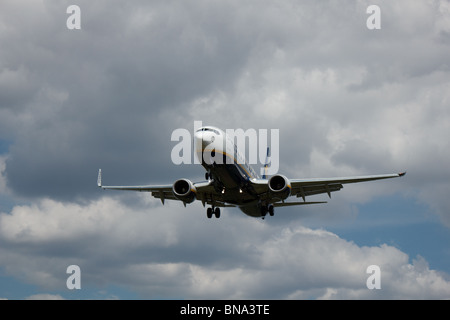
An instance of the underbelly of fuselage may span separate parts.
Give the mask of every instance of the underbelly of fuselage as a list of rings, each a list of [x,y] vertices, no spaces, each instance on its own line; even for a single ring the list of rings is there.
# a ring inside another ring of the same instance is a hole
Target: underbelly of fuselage
[[[264,217],[261,200],[250,182],[250,177],[243,172],[242,169],[235,164],[204,165],[205,169],[207,170],[216,184],[217,190],[221,195],[221,200],[226,203],[235,205],[245,214],[252,217]]]
[[[239,206],[248,205],[255,203],[259,200],[258,196],[250,183],[250,176],[246,174],[238,164],[216,164],[210,165],[202,164],[209,173],[214,181],[217,190],[222,190],[221,198],[225,202]]]
[[[250,174],[245,165],[239,164],[235,162],[231,164],[226,163],[224,158],[224,164],[208,164],[203,161],[202,166],[209,172],[209,177],[213,179],[215,184],[216,190],[221,196],[221,200],[226,203],[235,205],[245,214],[252,217],[265,217],[262,213],[261,206],[262,206],[260,198],[254,189],[250,181],[253,178]]]

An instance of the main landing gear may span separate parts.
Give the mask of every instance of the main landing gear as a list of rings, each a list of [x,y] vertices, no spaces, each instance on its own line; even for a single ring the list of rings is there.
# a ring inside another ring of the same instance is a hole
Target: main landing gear
[[[216,207],[217,208],[212,207],[208,207],[210,208],[207,208],[207,216],[208,218],[212,218],[213,213],[214,214],[216,218],[220,218],[220,208]]]
[[[262,219],[265,219],[265,215],[266,216],[268,212],[270,216],[274,216],[274,208],[272,204],[270,204],[267,206],[265,205],[261,206],[261,213]]]

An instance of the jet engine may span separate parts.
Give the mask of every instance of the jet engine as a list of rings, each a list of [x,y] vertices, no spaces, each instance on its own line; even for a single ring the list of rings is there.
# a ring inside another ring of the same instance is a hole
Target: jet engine
[[[196,189],[192,182],[190,180],[186,179],[179,179],[173,184],[172,191],[176,198],[184,202],[185,203],[191,203],[195,200],[196,194]]]
[[[289,182],[288,178],[283,175],[274,175],[269,179],[268,183],[269,189],[271,193],[277,196],[282,200],[286,199],[290,195],[291,189],[290,180]]]

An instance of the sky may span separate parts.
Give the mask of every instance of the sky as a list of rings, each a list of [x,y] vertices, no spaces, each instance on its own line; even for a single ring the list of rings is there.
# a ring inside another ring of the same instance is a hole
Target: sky
[[[401,0],[281,1],[119,1],[1,0],[0,13],[0,299],[450,299],[450,81],[450,4],[449,0],[411,1]],[[224,208],[220,219],[208,219],[200,202],[187,205],[168,200],[164,206],[149,194],[100,190],[96,185],[98,168],[102,168],[104,185],[170,184],[180,178],[203,181],[204,169],[196,164],[175,165],[171,160],[171,133],[180,127],[193,132],[195,120],[224,129],[279,129],[279,173],[292,178],[333,177],[407,172],[406,177],[344,186],[341,191],[307,199],[328,202],[320,205],[277,208],[275,215],[264,220],[247,217],[236,208]],[[67,267],[74,265],[80,268],[81,289],[69,289]],[[368,266],[378,265],[381,289],[368,289]],[[373,16],[366,9],[373,4],[380,8],[380,29],[369,29],[366,22]],[[66,9],[73,4],[80,8],[80,29],[69,29],[72,13]]]

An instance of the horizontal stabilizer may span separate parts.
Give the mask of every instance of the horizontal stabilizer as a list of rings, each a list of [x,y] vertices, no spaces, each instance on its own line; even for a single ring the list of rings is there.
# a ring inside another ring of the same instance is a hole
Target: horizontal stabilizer
[[[316,202],[288,202],[274,203],[273,206],[276,207],[292,206],[299,205],[306,205],[315,204],[319,204],[328,203],[325,201],[320,201]]]

